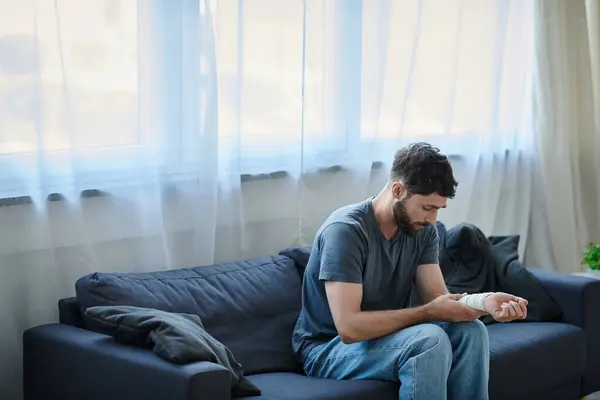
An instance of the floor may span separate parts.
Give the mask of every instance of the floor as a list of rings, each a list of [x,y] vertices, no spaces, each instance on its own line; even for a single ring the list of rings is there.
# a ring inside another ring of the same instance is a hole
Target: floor
[[[586,400],[600,400],[600,392],[596,392],[596,393],[590,395],[586,397]]]

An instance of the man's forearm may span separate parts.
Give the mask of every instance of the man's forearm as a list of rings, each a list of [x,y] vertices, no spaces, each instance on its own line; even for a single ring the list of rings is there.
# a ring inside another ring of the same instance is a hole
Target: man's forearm
[[[478,293],[470,294],[466,295],[458,301],[472,308],[482,311],[486,311],[484,303],[485,298],[492,294],[491,292],[487,292],[483,293]]]
[[[381,337],[410,326],[425,322],[429,322],[435,319],[429,314],[427,305],[420,307],[410,308],[399,310],[373,311],[367,311],[359,312],[347,317],[347,320],[340,324],[343,328],[339,333],[344,343],[352,343]]]
[[[449,294],[449,292],[445,286],[443,286],[434,291],[433,290],[429,292],[418,292],[419,296],[420,299],[423,304],[425,304],[429,303],[434,300],[438,297],[440,296]]]

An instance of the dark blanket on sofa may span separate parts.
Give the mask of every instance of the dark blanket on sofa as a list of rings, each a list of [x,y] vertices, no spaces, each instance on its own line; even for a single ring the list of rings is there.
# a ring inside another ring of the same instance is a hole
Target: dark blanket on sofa
[[[198,315],[179,313],[171,313],[160,310],[130,306],[99,306],[87,308],[84,318],[88,329],[111,336],[118,342],[123,344],[152,349],[159,357],[177,364],[184,364],[202,361],[206,361],[216,363],[227,368],[231,374],[232,396],[236,397],[261,395],[260,389],[244,376],[243,368],[228,348],[209,334],[205,329],[201,319]]]
[[[447,286],[450,292],[454,293],[505,292],[528,299],[528,313],[526,321],[551,321],[558,320],[562,314],[560,309],[531,272],[523,265],[518,256],[519,235],[499,236],[486,237],[478,227],[472,224],[460,224],[448,230],[442,222],[436,222],[440,239],[440,266]],[[481,320],[485,323],[494,322],[491,317],[485,317]]]

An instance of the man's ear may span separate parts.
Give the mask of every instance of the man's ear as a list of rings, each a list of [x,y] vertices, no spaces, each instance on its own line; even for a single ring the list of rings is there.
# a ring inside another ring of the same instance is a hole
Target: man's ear
[[[407,193],[407,191],[405,185],[401,182],[392,182],[392,188],[391,186],[393,197],[399,200],[403,200]]]

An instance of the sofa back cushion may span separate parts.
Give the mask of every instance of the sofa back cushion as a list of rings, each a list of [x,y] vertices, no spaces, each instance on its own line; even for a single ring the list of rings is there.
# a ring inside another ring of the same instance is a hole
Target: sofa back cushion
[[[290,247],[280,251],[279,255],[285,256],[293,260],[295,263],[299,273],[302,279],[312,251],[312,246],[297,246],[295,247]]]
[[[297,371],[301,368],[293,354],[291,342],[293,328],[301,306],[301,280],[294,262],[285,256],[272,256],[257,259],[192,268],[144,273],[93,273],[79,279],[76,283],[76,294],[83,314],[88,307],[97,306],[122,305],[152,308],[165,311],[199,315],[208,333],[228,347],[242,365],[246,374],[271,371]]]

